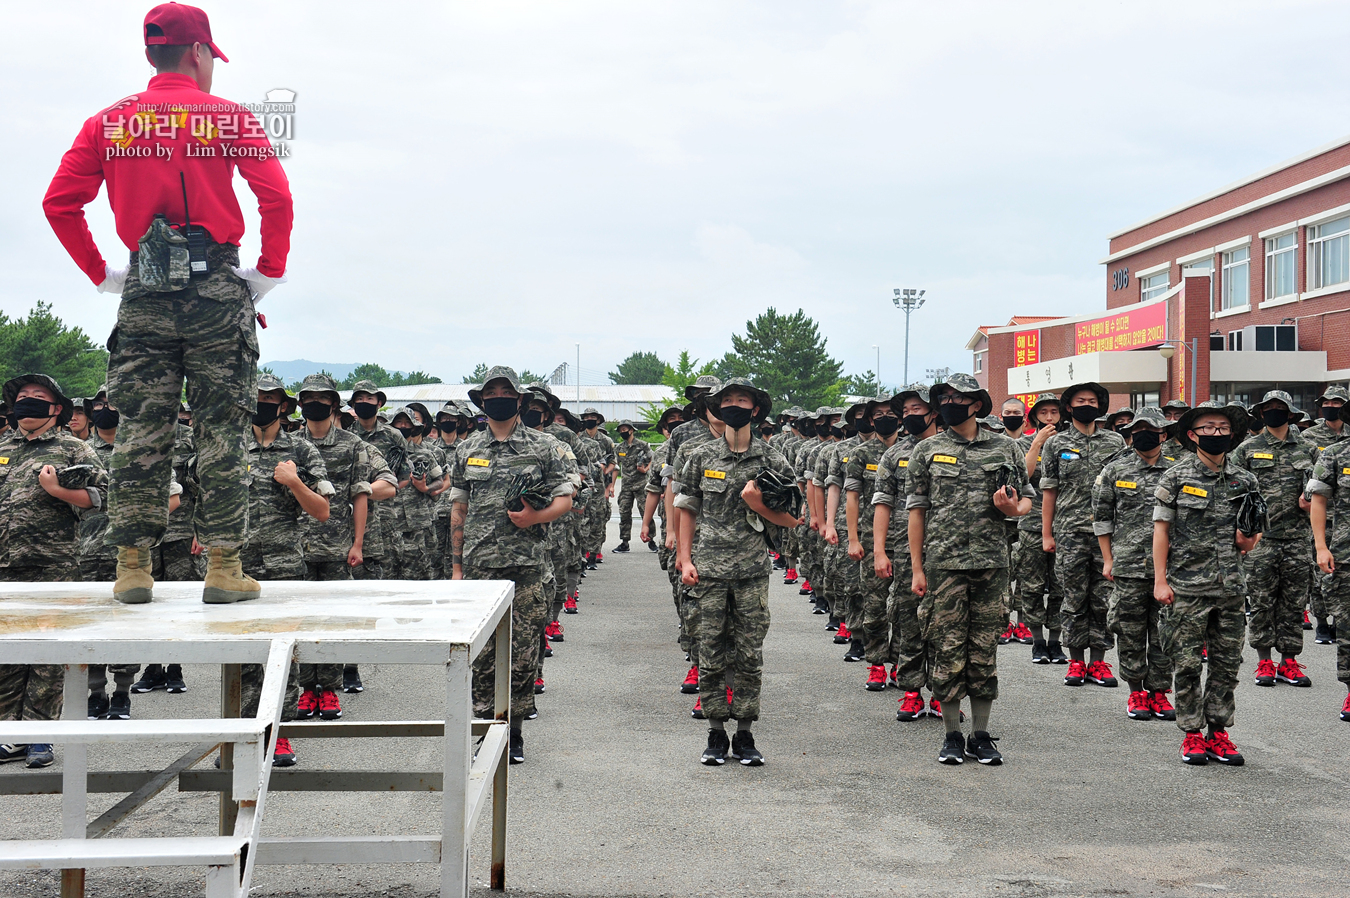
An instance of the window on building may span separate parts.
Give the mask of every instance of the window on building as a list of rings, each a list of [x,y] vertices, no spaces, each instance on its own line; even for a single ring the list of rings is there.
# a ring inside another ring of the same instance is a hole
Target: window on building
[[[1250,247],[1243,247],[1223,254],[1222,281],[1222,309],[1227,310],[1249,306],[1250,272]]]
[[[1158,297],[1167,292],[1170,287],[1169,280],[1169,272],[1163,272],[1140,279],[1141,291],[1141,302],[1145,302]]]
[[[1214,280],[1213,276],[1214,264],[1213,256],[1205,261],[1189,263],[1183,268],[1182,274],[1183,278],[1189,275],[1206,275],[1210,277],[1209,298],[1209,307],[1213,311],[1214,303]]]
[[[1308,287],[1311,291],[1350,281],[1350,216],[1307,228]]]
[[[984,368],[984,360],[985,352],[978,352],[974,354],[974,373],[981,373]]]
[[[1296,291],[1296,258],[1297,250],[1296,231],[1283,235],[1265,240],[1265,299],[1272,300],[1293,295]]]

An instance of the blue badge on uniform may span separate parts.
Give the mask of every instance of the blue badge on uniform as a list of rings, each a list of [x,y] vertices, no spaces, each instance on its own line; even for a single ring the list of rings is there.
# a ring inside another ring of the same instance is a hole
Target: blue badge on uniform
[[[1060,457],[1063,460],[1077,460],[1081,458],[1080,453],[1072,450],[1065,450],[1061,452]]]

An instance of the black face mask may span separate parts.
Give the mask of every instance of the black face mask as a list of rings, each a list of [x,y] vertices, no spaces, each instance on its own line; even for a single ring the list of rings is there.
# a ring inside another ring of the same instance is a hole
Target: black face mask
[[[1016,431],[1020,429],[1025,422],[1025,417],[1020,415],[1005,415],[1000,418],[1007,431]]]
[[[1080,423],[1087,424],[1097,419],[1100,415],[1100,411],[1098,407],[1094,405],[1082,405],[1071,407],[1070,413],[1073,418]]]
[[[1268,427],[1275,428],[1279,428],[1285,426],[1289,420],[1289,413],[1287,409],[1271,408],[1263,411],[1261,417],[1262,422]]]
[[[530,408],[522,414],[522,420],[527,427],[534,428],[539,426],[544,420],[544,412],[538,409]]]
[[[470,431],[472,425],[467,421],[461,421],[456,424],[454,429],[457,434],[462,436]]]
[[[815,428],[813,423],[809,422],[803,422],[798,424],[794,425],[799,435],[805,438],[809,438],[815,436]]]
[[[486,431],[488,425],[486,420],[475,421],[475,429],[480,432]]]
[[[872,421],[865,419],[858,419],[856,426],[857,432],[866,435],[874,432],[874,426]]]
[[[321,421],[330,418],[332,414],[332,406],[327,402],[314,400],[306,402],[301,405],[301,412],[304,419],[310,421]]]
[[[620,438],[625,442],[631,439],[633,435],[633,431],[622,431],[622,429],[619,433]]]
[[[902,423],[907,433],[913,436],[919,436],[928,430],[931,424],[928,414],[913,414],[904,416]]]
[[[588,430],[592,430],[599,427],[599,421],[595,419],[583,419],[584,428]]]
[[[843,439],[845,435],[844,430],[840,425],[831,425],[829,428],[829,434],[837,439]]]
[[[419,432],[417,427],[410,425],[404,425],[400,426],[396,425],[395,429],[399,431],[407,441],[411,439]]]
[[[177,420],[179,424],[185,426],[191,426],[191,418],[181,417]]]
[[[102,430],[113,430],[117,428],[120,422],[120,414],[117,409],[105,408],[93,410],[92,420],[95,427]]]
[[[1341,420],[1341,415],[1342,409],[1350,406],[1338,406],[1323,405],[1321,408],[1322,417],[1328,421]]]
[[[251,422],[253,425],[262,428],[266,428],[277,420],[281,406],[279,403],[258,402],[257,406]]]
[[[883,416],[874,419],[872,423],[875,431],[879,436],[888,437],[898,432],[900,424],[900,420],[892,416]]]
[[[445,419],[441,419],[436,425],[443,437],[457,432],[456,424],[453,420]]]
[[[353,412],[358,419],[365,421],[375,418],[379,410],[379,404],[372,402],[363,402],[355,402],[351,405]]]
[[[732,430],[738,430],[750,424],[754,414],[754,410],[737,406],[725,406],[718,409],[720,419]]]
[[[52,404],[42,399],[31,397],[26,397],[15,402],[10,416],[12,421],[16,422],[21,419],[47,419],[55,416],[50,411]],[[17,423],[11,423],[11,426],[17,427]]]
[[[1143,452],[1150,452],[1161,445],[1163,434],[1156,431],[1141,430],[1134,433],[1131,440],[1131,444],[1134,449]]]
[[[1197,435],[1196,442],[1199,449],[1211,455],[1218,455],[1226,453],[1231,446],[1232,438],[1228,435]]]
[[[939,408],[939,415],[945,424],[950,427],[958,425],[969,419],[976,409],[975,405],[964,405],[951,402],[942,404]]]
[[[505,421],[509,420],[518,414],[520,409],[520,402],[518,398],[512,397],[493,397],[484,399],[482,405],[487,416],[496,421]]]

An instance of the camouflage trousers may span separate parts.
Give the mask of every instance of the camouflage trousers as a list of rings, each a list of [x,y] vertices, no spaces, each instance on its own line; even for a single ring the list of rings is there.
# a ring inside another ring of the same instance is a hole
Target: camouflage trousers
[[[741,579],[701,578],[698,584],[688,589],[690,601],[698,605],[699,685],[703,710],[709,720],[755,721],[759,719],[763,661],[763,645],[770,624],[768,576]],[[734,698],[729,706],[726,691],[730,686]]]
[[[998,697],[997,656],[997,638],[1007,625],[1002,602],[1008,574],[1006,567],[978,570],[955,570],[935,569],[928,576],[927,594],[919,600],[918,615],[925,645],[929,684],[934,697],[941,702],[958,701],[965,697],[994,700]]]
[[[1249,644],[1255,649],[1274,649],[1285,656],[1297,656],[1303,648],[1302,616],[1312,588],[1315,563],[1312,547],[1306,536],[1289,539],[1263,538],[1246,558],[1249,565],[1247,583],[1251,615],[1248,633]]]
[[[0,664],[0,720],[55,720],[60,718],[63,705],[64,671],[62,665],[30,665]],[[58,566],[0,568],[0,582],[77,582],[80,578],[77,564],[73,556],[66,565]]]
[[[114,551],[110,554],[98,553],[82,556],[79,563],[80,579],[85,582],[112,582],[116,580],[116,571],[117,561],[116,552]],[[157,572],[152,572],[152,576],[157,578]]]
[[[343,664],[337,663],[326,663],[322,664],[300,663],[298,671],[298,682],[303,689],[320,688],[336,692],[341,686]],[[351,568],[347,565],[346,557],[322,559],[305,558],[306,570],[305,580],[313,582],[335,582],[352,580]]]
[[[431,559],[434,552],[434,532],[431,528],[413,531],[403,531],[401,535],[401,579],[425,581],[432,579]]]
[[[1103,558],[1097,537],[1091,533],[1072,532],[1055,535],[1054,571],[1063,593],[1062,606],[1063,646],[1074,649],[1110,649],[1113,640],[1107,630],[1106,619],[1112,585],[1102,574]]]
[[[157,580],[172,581],[202,581],[205,576],[205,554],[191,555],[192,539],[184,540],[166,540],[152,550],[152,557],[156,570],[160,572],[153,575]]]
[[[451,566],[448,560],[450,553],[449,533],[450,529],[450,519],[448,515],[440,515],[435,518],[434,529],[435,550],[431,560],[433,579],[448,579],[451,573]]]
[[[831,607],[836,609],[835,613],[846,622],[850,630],[862,630],[862,584],[858,562],[848,557],[845,538],[838,546],[830,546],[827,561],[826,578],[830,585],[830,592],[833,602]]]
[[[243,440],[256,402],[255,381],[259,348],[255,328],[255,312],[248,285],[229,269],[238,263],[237,247],[213,244],[207,253],[212,272],[200,282],[180,291],[150,294],[141,286],[134,252],[113,331],[108,340],[108,398],[121,414],[117,445],[110,459],[109,522],[106,540],[109,545],[151,547],[160,541],[166,529],[176,423],[186,379],[186,398],[193,410],[193,429],[201,494],[194,513],[194,529],[202,546],[236,548],[244,543],[248,503]]]
[[[1320,569],[1313,572],[1314,581],[1310,591],[1310,599],[1309,603],[1313,616],[1319,620],[1323,620],[1335,614],[1333,594],[1333,576],[1322,573]]]
[[[888,600],[892,580],[876,576],[874,554],[869,550],[858,563],[861,592],[860,637],[863,642],[867,662],[871,665],[884,664],[890,660],[891,634]],[[864,544],[869,545],[871,540],[869,535]]]
[[[632,517],[633,505],[637,505],[640,513],[643,509],[646,494],[645,486],[638,477],[638,482],[630,487],[628,483],[624,481],[618,497],[618,510],[620,539],[624,542],[629,542],[632,534]]]
[[[351,568],[351,575],[353,580],[383,580],[383,562],[382,558],[363,557],[363,563]]]
[[[1340,682],[1350,684],[1350,572],[1338,567],[1335,573],[1327,579],[1329,584],[1327,590],[1328,602],[1327,611],[1335,616],[1337,622],[1336,635],[1336,675]]]
[[[1117,650],[1121,676],[1129,683],[1142,682],[1144,690],[1150,692],[1168,691],[1172,686],[1172,663],[1162,647],[1158,625],[1165,609],[1153,598],[1153,580],[1149,578],[1116,577],[1109,605],[1107,622],[1108,630],[1117,636]]]
[[[912,592],[912,567],[907,547],[903,545],[890,552],[893,576],[889,583],[887,599],[887,614],[890,626],[890,641],[888,661],[894,665],[899,685],[909,691],[916,691],[926,683],[925,650],[918,614],[919,598]]]
[[[385,518],[392,518],[396,512],[387,512],[381,519],[382,529],[381,538],[384,548],[384,554],[382,560],[382,579],[391,580],[398,580],[405,579],[403,572],[404,558],[403,536],[402,531],[391,526],[383,527]]]
[[[1176,722],[1183,731],[1200,730],[1207,724],[1219,728],[1229,728],[1234,723],[1235,709],[1234,693],[1237,684],[1246,624],[1243,596],[1194,596],[1177,594],[1160,627],[1163,647],[1174,667]],[[1202,649],[1207,649],[1207,664],[1202,662]],[[1202,673],[1207,667],[1207,676],[1202,684]]]
[[[1029,626],[1043,627],[1057,634],[1061,628],[1061,615],[1062,595],[1054,564],[1055,554],[1044,552],[1041,535],[1036,532],[1018,531],[1019,549],[1016,555],[1017,606],[1020,610],[1020,621]]]
[[[243,664],[241,668],[241,718],[255,717],[259,709],[265,670],[265,666],[261,664]],[[263,562],[263,553],[255,551],[252,555],[241,553],[241,560],[244,574],[260,581],[296,581],[306,579],[303,558],[300,561],[300,569],[298,573],[268,575],[267,568]],[[299,665],[293,660],[289,667],[281,715],[282,722],[296,720],[300,693],[299,684]]]
[[[88,670],[88,685],[91,692],[105,692],[107,687],[109,671],[113,674],[114,692],[128,692],[141,666],[137,664],[121,664],[103,665],[90,664]]]
[[[466,564],[463,577],[468,580],[510,580],[516,585],[511,614],[511,694],[510,719],[513,727],[518,728],[528,715],[535,710],[534,685],[539,665],[539,655],[544,634],[549,618],[548,603],[544,595],[543,571],[538,567],[475,568]],[[488,642],[482,652],[474,662],[472,687],[475,712],[479,717],[491,718],[505,709],[494,709],[495,687],[495,635]]]

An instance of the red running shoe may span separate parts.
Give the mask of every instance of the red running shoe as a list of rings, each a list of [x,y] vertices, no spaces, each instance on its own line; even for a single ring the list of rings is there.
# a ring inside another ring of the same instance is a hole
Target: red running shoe
[[[299,698],[297,708],[297,719],[312,719],[318,709],[318,699],[313,689],[305,689]]]
[[[289,767],[296,765],[296,755],[288,739],[284,737],[278,737],[273,759],[274,766],[279,767]]]
[[[942,717],[942,710],[940,702],[934,698],[930,700],[928,712],[930,716],[938,718]],[[962,709],[959,713],[959,721],[964,722],[966,717]]]
[[[1118,681],[1113,675],[1109,663],[1102,661],[1097,661],[1089,665],[1087,669],[1087,676],[1091,681],[1100,686],[1111,688],[1118,686]]]
[[[1020,643],[1026,645],[1030,645],[1034,644],[1034,636],[1028,627],[1024,624],[1019,622],[1013,630],[1013,638]]]
[[[318,704],[319,716],[325,720],[334,720],[342,717],[342,711],[337,694],[333,690],[324,689],[319,693]]]
[[[913,721],[923,716],[925,705],[919,692],[906,692],[900,701],[896,717],[898,721],[908,722]]]
[[[803,580],[801,588],[799,590],[799,595],[811,595],[813,591],[809,580]]]
[[[1181,757],[1184,763],[1199,766],[1206,765],[1209,758],[1206,741],[1201,733],[1192,731],[1185,734],[1181,748]]]
[[[1088,675],[1088,670],[1082,661],[1075,660],[1071,660],[1068,666],[1064,680],[1064,686],[1081,687]]]
[[[564,613],[571,614],[578,614],[577,603],[577,598],[575,592],[564,600]]]
[[[1130,692],[1127,701],[1127,717],[1134,720],[1145,720],[1152,719],[1153,715],[1152,705],[1148,693],[1142,690]]]
[[[797,582],[798,578],[796,568],[789,568],[785,571],[784,584],[789,585]]]
[[[1289,657],[1282,662],[1277,670],[1277,680],[1281,682],[1300,687],[1308,687],[1312,685],[1310,678],[1303,674],[1303,666],[1295,658]]]
[[[869,674],[865,686],[868,691],[882,691],[886,688],[887,676],[886,669],[884,664],[872,665],[869,668]]]
[[[733,697],[733,691],[731,687],[726,687],[726,698],[728,706],[732,705]]]
[[[888,681],[890,685],[896,688],[899,688],[898,677],[898,664],[893,664],[890,671]]]
[[[1176,720],[1176,714],[1175,709],[1167,697],[1167,691],[1158,691],[1153,693],[1150,698],[1150,703],[1154,716],[1160,719],[1172,721]]]
[[[540,677],[535,679],[534,688],[534,692],[536,695],[545,693],[545,683],[544,678]]]
[[[1007,644],[1014,639],[1014,625],[1010,618],[1005,629],[998,637],[998,644],[1002,645]]]
[[[1302,628],[1305,630],[1310,630],[1314,629],[1314,626],[1310,619],[1309,612],[1306,608],[1303,613],[1302,622]]]
[[[1230,766],[1243,766],[1244,758],[1230,739],[1225,731],[1214,731],[1206,742],[1206,752],[1209,759]]]
[[[1340,714],[1340,720],[1350,722],[1350,693],[1348,693]]]
[[[558,642],[565,641],[563,627],[559,621],[551,621],[546,628],[546,637],[553,642]]]
[[[691,718],[698,720],[702,720],[706,717],[702,707],[701,698],[697,700],[695,705],[691,712]]]
[[[836,639],[837,643],[841,639],[846,642],[852,639],[852,634],[846,623],[841,620],[838,630],[836,633]]]
[[[1258,661],[1255,672],[1255,685],[1263,687],[1274,687],[1277,674],[1277,670],[1273,661],[1267,659]]]
[[[682,684],[680,691],[684,694],[697,694],[699,691],[698,685],[699,679],[698,666],[692,666],[689,670]]]

